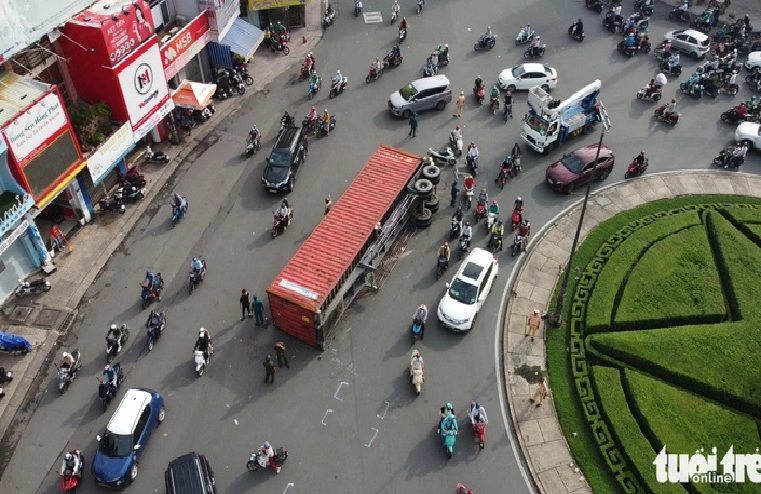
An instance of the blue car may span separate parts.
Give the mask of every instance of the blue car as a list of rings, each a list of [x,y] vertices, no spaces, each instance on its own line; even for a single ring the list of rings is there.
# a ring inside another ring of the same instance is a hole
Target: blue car
[[[92,463],[92,474],[97,484],[104,487],[121,487],[134,481],[138,474],[138,463],[155,428],[164,421],[166,413],[163,399],[157,391],[144,388],[128,389],[109,422],[103,436],[97,436],[98,448]]]

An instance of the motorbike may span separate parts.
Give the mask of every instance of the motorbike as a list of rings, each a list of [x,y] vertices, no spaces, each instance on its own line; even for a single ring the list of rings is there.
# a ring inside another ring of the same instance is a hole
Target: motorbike
[[[137,168],[133,166],[125,174],[119,173],[118,176],[118,182],[121,184],[129,184],[141,188],[146,186],[147,182],[145,175],[141,174],[137,171]]]
[[[394,60],[388,53],[383,60],[384,69],[393,68],[398,67],[403,61],[403,57],[400,53]]]
[[[121,333],[120,342],[118,342],[114,334],[110,330],[106,338],[107,343],[106,354],[106,360],[108,364],[119,354],[120,346],[123,347],[126,343],[129,336],[129,329],[124,322],[121,326]]]
[[[475,494],[474,490],[467,489],[463,484],[459,483],[458,482],[456,494]]]
[[[257,138],[248,137],[246,144],[246,157],[250,157],[254,155],[259,150],[261,145],[260,140],[260,136],[257,136]]]
[[[667,103],[659,107],[655,110],[654,115],[656,118],[658,120],[668,124],[674,126],[678,123],[679,119],[679,113],[674,113],[666,116]]]
[[[208,364],[204,356],[204,352],[200,350],[194,350],[194,359],[195,371],[198,375],[198,378],[202,376],[205,370],[205,368]]]
[[[423,68],[423,77],[432,77],[435,75],[436,71],[436,67],[430,62],[430,57]]]
[[[414,345],[418,337],[421,336],[422,328],[422,323],[419,319],[414,319],[412,324],[411,327],[411,334],[412,344]]]
[[[220,100],[225,100],[233,96],[233,92],[230,88],[218,83],[217,88],[215,92],[214,97]]]
[[[120,363],[117,363],[112,366],[117,375],[117,382],[115,386],[113,383],[96,378],[99,382],[98,394],[99,398],[102,402],[104,411],[107,409],[111,401],[115,398],[119,388],[120,388],[124,378]]]
[[[498,219],[498,215],[490,211],[486,211],[486,225],[487,233],[491,232],[492,226],[496,223]]]
[[[448,459],[451,459],[453,454],[453,448],[456,442],[457,430],[447,429],[449,430],[444,430],[442,426],[439,430],[441,441]],[[440,427],[443,425],[440,423]]]
[[[467,209],[470,209],[472,205],[472,202],[474,194],[474,189],[473,187],[469,188],[465,187],[464,189],[464,193],[466,198],[466,201]]]
[[[205,275],[206,265],[205,259],[199,257],[200,262],[201,262],[203,267],[201,268],[200,272],[193,271],[189,273],[189,292],[191,295],[195,288],[199,286],[203,279]]]
[[[81,354],[79,350],[75,350],[70,353],[73,360],[71,367],[67,366],[59,366],[54,361],[54,365],[58,368],[58,389],[60,394],[64,394],[70,383],[70,379],[76,379],[78,373],[81,368],[82,363],[81,360]]]
[[[485,88],[483,87],[478,88],[474,87],[473,92],[476,98],[479,105],[483,105],[483,103],[485,95]]]
[[[98,204],[102,213],[106,212],[124,214],[126,211],[125,205],[116,199],[115,197],[110,201],[107,196],[102,198],[98,202]]]
[[[30,294],[37,294],[50,291],[52,287],[49,281],[41,279],[26,281],[19,279],[15,294],[18,297]]]
[[[462,210],[458,207],[456,213],[452,215],[451,221],[450,236],[450,240],[454,239],[461,233],[462,229]]]
[[[628,166],[624,176],[625,179],[633,178],[643,174],[648,169],[649,162],[647,157],[644,162],[641,166],[637,165],[634,159]]]
[[[656,89],[651,95],[649,90],[649,86],[645,86],[637,92],[636,98],[640,100],[644,99],[648,99],[655,102],[659,101],[662,97],[662,90]]]
[[[602,22],[602,26],[607,29],[612,33],[614,33],[622,27],[624,22],[623,16],[618,15],[611,19],[611,17],[606,15]]]
[[[515,45],[517,46],[529,43],[533,41],[536,32],[532,30],[526,35],[524,31],[519,32],[519,33],[515,39]]]
[[[331,85],[330,93],[329,94],[329,98],[332,99],[336,97],[344,91],[348,82],[348,78],[344,77],[340,84],[334,80]]]
[[[691,17],[689,12],[678,9],[673,9],[668,15],[669,20],[681,22],[689,22]]]
[[[192,117],[195,122],[202,123],[210,119],[213,115],[212,111],[208,108],[203,108],[202,110],[196,109],[192,110]],[[167,159],[168,161],[168,156]]]
[[[511,248],[511,256],[514,257],[519,253],[521,252],[522,248],[522,240],[523,240],[521,235],[517,234],[514,239],[514,242]]]
[[[573,39],[577,41],[582,42],[584,41],[585,34],[583,31],[579,34],[574,33],[575,24],[574,24],[569,27],[567,31],[569,36]]]
[[[486,207],[485,203],[479,202],[478,201],[476,208],[475,215],[475,222],[477,223],[483,218],[486,216]]]
[[[608,6],[609,4],[607,0],[585,0],[585,4],[587,8],[601,14],[605,6]]]
[[[270,47],[272,51],[281,51],[286,57],[290,53],[290,49],[287,44],[288,37],[284,36],[278,35],[279,40],[274,41],[270,38]]]
[[[626,46],[625,39],[617,44],[617,50],[628,57],[631,58],[637,53],[638,49],[636,45]]]
[[[746,110],[746,114],[742,117],[738,116],[735,108],[734,107],[730,109],[723,112],[720,117],[721,121],[731,124],[736,124],[739,122],[754,121],[751,115]]]
[[[490,99],[490,111],[491,115],[494,115],[499,108],[499,97],[491,96]]]
[[[455,153],[458,157],[462,155],[463,140],[461,135],[457,138],[456,143],[454,138],[450,134],[449,141],[449,146]]]
[[[436,151],[432,148],[429,148],[429,155],[433,160],[435,164],[440,165],[447,164],[451,166],[456,165],[456,158],[454,153],[451,147],[447,146],[441,151]]]
[[[467,156],[466,159],[466,163],[468,167],[469,167],[474,178],[477,176],[478,168],[478,159],[477,157]]]
[[[263,453],[260,451],[252,452],[246,465],[247,471],[255,471],[263,468],[259,462],[260,456]],[[277,467],[281,467],[284,463],[288,457],[288,451],[282,448],[278,448],[275,452],[274,463]]]
[[[12,353],[16,353],[25,354],[32,350],[32,346],[26,338],[20,336],[8,334],[0,330],[0,351]],[[11,372],[6,372],[6,380],[9,373]]]
[[[440,279],[444,272],[447,268],[447,258],[444,256],[439,256],[437,261],[436,276],[436,280]]]
[[[712,163],[718,166],[730,168],[738,168],[744,164],[744,158],[740,157],[737,161],[733,162],[732,159],[734,148],[730,146],[724,149],[713,159]]]
[[[540,47],[536,48],[530,47],[525,51],[523,55],[525,59],[532,59],[541,58],[545,55],[546,44],[544,44]]]
[[[355,0],[355,17],[359,16],[363,11],[363,4],[361,0]]]
[[[189,204],[186,198],[183,196],[185,203],[185,208],[178,207],[174,202],[172,205],[172,226],[174,226],[186,215]]]
[[[158,152],[154,152],[148,147],[144,154],[145,162],[160,163],[165,164],[169,162],[169,157],[165,153],[160,151]]]
[[[404,41],[406,39],[407,33],[407,29],[405,28],[400,28],[398,34],[398,38],[400,42]]]
[[[479,443],[479,448],[484,450],[485,444],[485,430],[488,420],[485,422],[479,422],[475,423],[475,424],[471,422],[471,429],[475,434],[478,439]],[[475,401],[472,400],[470,407],[471,413],[475,406]]]
[[[492,232],[488,243],[488,247],[492,249],[492,252],[499,250],[500,252],[502,249],[502,236],[496,232]]]
[[[253,85],[254,81],[250,75],[245,65],[241,64],[234,64],[234,70],[235,72],[245,84],[249,86]]]
[[[412,364],[410,365],[411,379],[411,384],[415,387],[416,395],[418,396],[421,394],[422,384],[424,381],[424,376],[422,368],[412,368]],[[413,350],[413,356],[417,353]]]
[[[366,75],[366,83],[370,83],[371,82],[379,79],[383,74],[383,68],[377,71],[374,67],[369,70],[367,77]]]
[[[516,230],[520,224],[522,220],[522,211],[518,210],[519,209],[514,209],[511,215],[511,227],[512,231]]]
[[[469,251],[468,245],[469,241],[465,235],[461,235],[459,240],[458,247],[458,260],[462,260],[462,259]]]
[[[326,10],[323,21],[323,27],[326,28],[333,25],[335,22],[335,10],[328,11]]]
[[[69,468],[65,469],[60,474],[59,486],[64,492],[64,494],[75,494],[81,480],[82,472],[84,471],[85,463],[85,458],[78,449],[70,452],[72,454],[76,456],[80,465],[79,475],[73,475],[73,472]]]
[[[648,29],[649,25],[649,18],[645,16],[636,13],[629,16],[622,24],[619,28],[619,31],[624,32],[624,27],[629,20],[634,22],[634,31],[644,31]]]
[[[298,78],[298,82],[309,79],[311,75],[311,73],[307,65],[302,63],[300,71]]]
[[[134,201],[136,202],[144,198],[146,190],[145,188],[139,188],[133,185],[122,185],[116,189],[113,196],[116,201],[121,203],[127,200]]]
[[[328,135],[326,130],[324,121],[320,118],[317,122],[317,128],[316,137],[322,137]],[[332,131],[336,128],[336,116],[330,116],[329,130]]]
[[[147,323],[146,322],[148,341],[148,350],[152,351],[154,344],[163,334],[166,324],[166,316],[164,311],[159,312],[151,311]]]
[[[311,100],[321,88],[321,78],[318,78],[317,82],[314,82],[310,80],[309,84],[308,93],[308,99]]]
[[[718,84],[718,91],[722,92],[727,95],[734,96],[739,92],[739,85],[734,83],[729,83],[726,79]]]
[[[685,81],[680,83],[680,90],[685,94],[687,94],[695,98],[700,99],[703,94],[703,85],[699,82],[691,84]]]
[[[246,87],[240,73],[236,72],[233,72],[230,77],[231,81],[231,84],[235,89],[238,94],[241,95],[245,94]]]
[[[164,282],[162,277],[159,272],[156,276],[155,286],[153,290],[145,285],[141,289],[141,305],[142,309],[146,308],[157,299],[157,296],[160,296],[161,291],[164,286]]]
[[[481,35],[478,40],[474,45],[474,50],[478,51],[479,50],[486,50],[494,48],[496,41],[496,35],[494,35],[488,39],[482,35]]]
[[[666,76],[680,76],[682,72],[682,65],[677,65],[673,67],[670,67],[668,61],[664,61],[660,64],[660,68]]]
[[[417,0],[416,9],[417,16],[418,14],[419,16],[422,11],[424,5],[423,0]]]
[[[500,172],[495,182],[500,184],[501,189],[503,189],[506,182],[508,176],[514,178],[517,174],[519,170],[515,169],[520,167],[515,164],[511,155],[505,158],[501,164],[500,168]]]
[[[391,25],[395,24],[398,18],[398,13],[392,9],[390,23]]]

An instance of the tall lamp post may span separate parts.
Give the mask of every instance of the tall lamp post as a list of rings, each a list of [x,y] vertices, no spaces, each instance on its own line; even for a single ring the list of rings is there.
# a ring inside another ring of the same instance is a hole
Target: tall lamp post
[[[596,174],[596,170],[602,144],[605,133],[610,130],[610,120],[601,100],[598,99],[599,113],[601,118],[602,126],[600,137],[595,158],[595,167],[590,175],[587,185],[584,199],[578,224],[573,241],[570,255],[561,286],[554,312],[548,318],[548,323],[555,328],[561,326],[562,311],[566,296],[572,266],[575,253],[579,239],[591,190],[591,186]]]

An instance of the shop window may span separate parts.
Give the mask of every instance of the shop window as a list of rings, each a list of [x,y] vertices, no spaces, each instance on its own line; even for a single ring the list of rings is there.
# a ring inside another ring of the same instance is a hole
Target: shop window
[[[80,159],[79,154],[70,130],[67,130],[33,159],[23,167],[23,173],[29,185],[33,197],[38,198],[60,177],[73,165]]]

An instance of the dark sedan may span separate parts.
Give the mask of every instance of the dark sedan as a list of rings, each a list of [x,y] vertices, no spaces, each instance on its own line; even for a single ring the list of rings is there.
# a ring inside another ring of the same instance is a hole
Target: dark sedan
[[[603,144],[600,148],[599,158],[595,159],[597,154],[598,146],[594,145],[585,146],[565,155],[558,161],[548,167],[546,173],[546,182],[554,189],[561,192],[571,193],[578,186],[585,185],[594,172],[594,179],[605,180],[612,171],[615,161],[612,151],[607,145]]]

